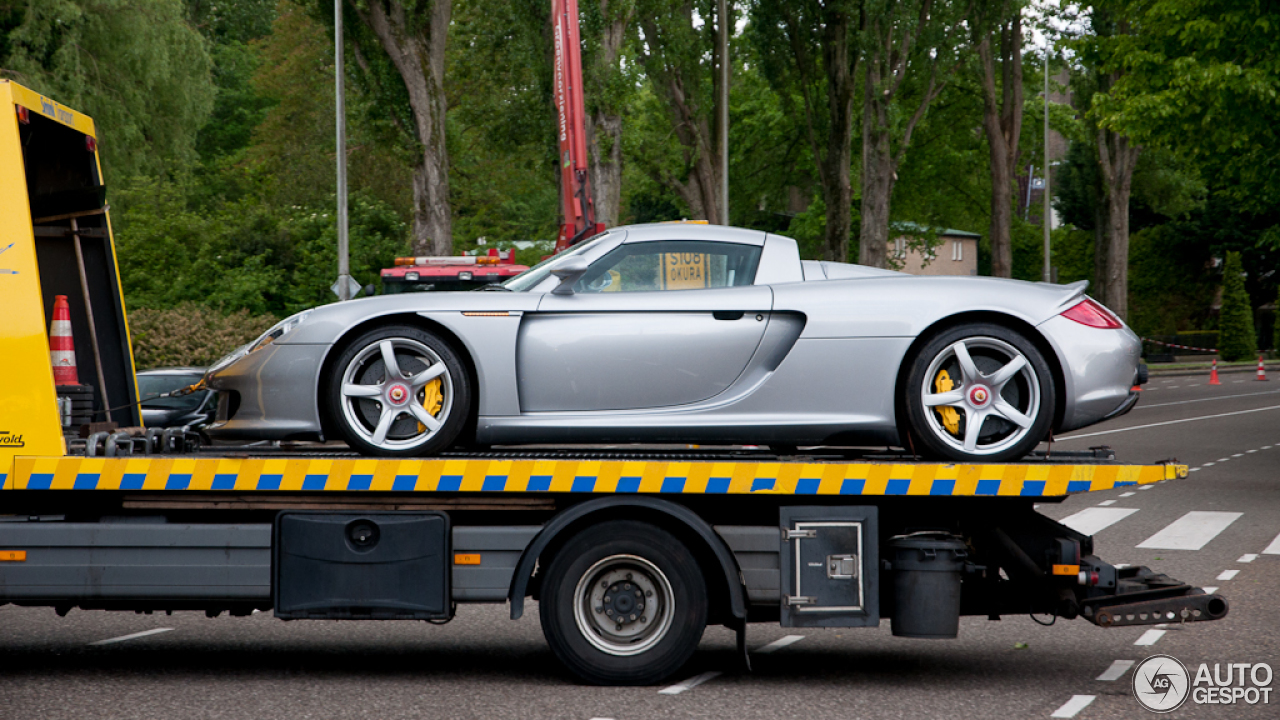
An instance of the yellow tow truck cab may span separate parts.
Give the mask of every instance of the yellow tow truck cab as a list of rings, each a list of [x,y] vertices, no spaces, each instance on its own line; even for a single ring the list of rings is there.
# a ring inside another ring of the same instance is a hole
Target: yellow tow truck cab
[[[0,314],[0,381],[4,388],[0,405],[0,476],[11,474],[14,456],[59,456],[65,454],[64,431],[50,360],[48,332],[56,295],[67,295],[81,383],[94,386],[95,419],[106,419],[107,411],[120,426],[140,425],[131,349],[99,158],[95,125],[91,118],[12,81],[0,80]]]

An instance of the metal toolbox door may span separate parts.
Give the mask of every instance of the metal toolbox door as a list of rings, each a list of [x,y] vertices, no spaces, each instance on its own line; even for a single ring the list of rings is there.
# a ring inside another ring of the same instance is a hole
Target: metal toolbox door
[[[879,623],[876,517],[876,507],[785,507],[781,509],[782,550],[781,567],[783,586],[781,621],[782,626],[853,627],[875,625]]]

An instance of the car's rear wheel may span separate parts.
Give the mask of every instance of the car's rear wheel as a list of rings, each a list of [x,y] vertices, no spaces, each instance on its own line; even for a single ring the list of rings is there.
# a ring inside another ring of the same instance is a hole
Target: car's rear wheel
[[[993,462],[1021,458],[1030,452],[1049,432],[1055,409],[1054,381],[1049,367],[1036,345],[1019,332],[1000,325],[977,323],[954,327],[930,339],[914,357],[907,378],[905,404],[911,433],[923,452],[933,457],[968,462]]]
[[[634,521],[615,521],[587,528],[568,541],[554,556],[543,582],[539,610],[544,635],[556,656],[580,678],[596,684],[637,685],[657,683],[679,670],[695,650],[706,626],[708,594],[697,561],[678,539],[656,526]]]
[[[328,403],[332,424],[339,428],[346,442],[361,453],[388,456],[408,456],[428,454],[447,448],[463,429],[470,406],[471,387],[469,378],[457,354],[449,344],[434,334],[412,326],[389,326],[364,333],[346,346],[335,362],[328,389]]]

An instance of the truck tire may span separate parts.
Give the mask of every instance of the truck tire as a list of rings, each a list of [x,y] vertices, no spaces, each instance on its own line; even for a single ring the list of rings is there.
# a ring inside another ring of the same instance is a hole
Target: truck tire
[[[651,524],[633,521],[615,521],[586,528],[571,539],[555,554],[543,582],[539,611],[544,635],[553,652],[573,673],[586,682],[604,685],[648,685],[664,680],[680,669],[694,652],[705,628],[707,616],[707,592],[699,566],[689,550],[671,534]]]

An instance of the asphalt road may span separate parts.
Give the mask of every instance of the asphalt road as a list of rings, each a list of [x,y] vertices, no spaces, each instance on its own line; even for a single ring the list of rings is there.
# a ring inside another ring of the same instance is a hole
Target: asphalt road
[[[1194,675],[1200,663],[1268,663],[1280,673],[1280,539],[1280,378],[1265,384],[1235,373],[1213,387],[1202,377],[1154,379],[1136,409],[1126,417],[1058,439],[1054,448],[1075,449],[1109,443],[1123,461],[1144,462],[1174,458],[1193,467],[1190,477],[1146,488],[1089,493],[1040,507],[1049,516],[1095,527],[1097,554],[1113,562],[1145,564],[1190,583],[1217,588],[1232,603],[1228,618],[1214,623],[1103,630],[1080,620],[1043,627],[1027,617],[965,618],[958,641],[893,639],[886,621],[879,629],[801,630],[752,625],[749,645],[771,650],[754,654],[751,674],[740,668],[730,631],[710,627],[696,656],[680,675],[685,687],[599,688],[576,685],[558,665],[542,639],[534,606],[521,621],[510,622],[504,606],[463,606],[454,622],[440,628],[421,623],[280,622],[266,612],[247,618],[207,618],[194,612],[155,616],[77,611],[59,619],[51,609],[0,608],[0,718],[324,718],[771,718],[1152,718],[1131,696],[1130,673],[1113,664],[1164,652],[1182,661]],[[1266,705],[1183,705],[1172,718],[1280,718],[1280,696]],[[151,631],[146,635],[104,644],[91,644]]]

